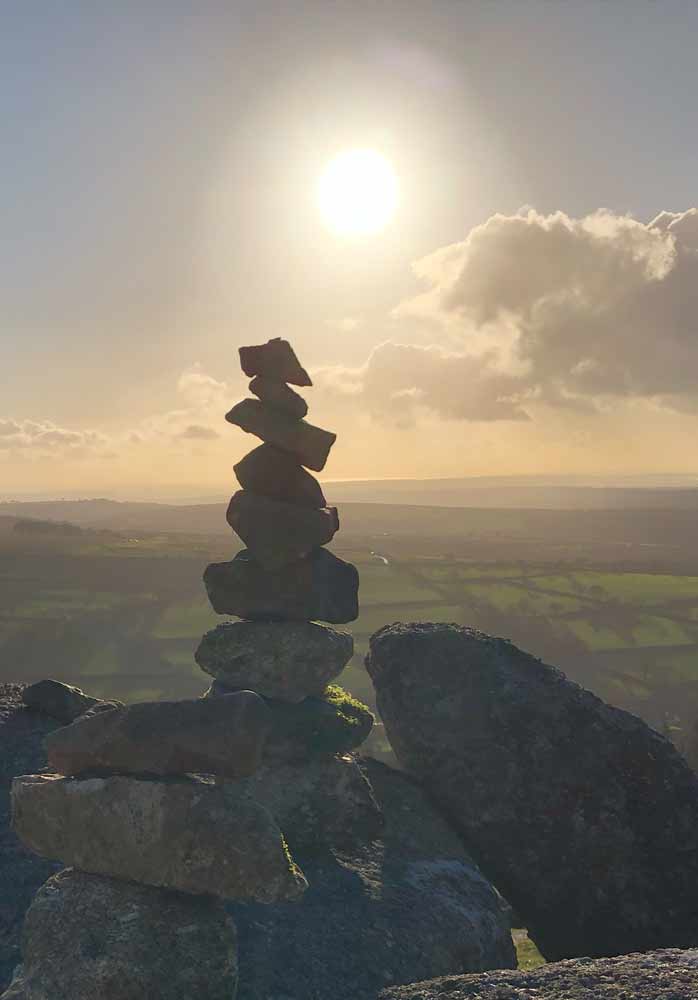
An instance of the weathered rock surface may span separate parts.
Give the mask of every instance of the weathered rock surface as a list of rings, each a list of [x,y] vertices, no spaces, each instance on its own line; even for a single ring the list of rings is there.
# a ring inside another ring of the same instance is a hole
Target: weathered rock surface
[[[447,974],[512,966],[516,963],[506,912],[501,900],[467,855],[458,836],[429,804],[425,795],[409,778],[372,760],[361,761],[386,820],[382,838],[349,848],[334,838],[342,833],[335,828],[329,833],[324,851],[316,843],[297,851],[311,886],[298,905],[249,906],[231,906],[240,939],[240,982],[238,1000],[310,1000],[373,1000],[381,987]],[[334,800],[334,790],[328,785],[327,794]]]
[[[242,488],[258,495],[281,501],[312,508],[323,508],[327,506],[325,497],[318,481],[306,470],[300,466],[294,456],[270,444],[262,444],[250,452],[234,466],[234,471]]]
[[[178,780],[143,780],[127,777],[78,779],[49,774],[17,776],[12,785],[13,828],[25,845],[37,853],[89,872],[192,893],[264,902],[298,898],[308,885],[289,857],[282,835],[268,811],[244,795],[234,784],[192,777]]]
[[[293,853],[302,850],[326,850],[328,844],[345,848],[380,838],[383,828],[383,818],[370,784],[352,755],[320,757],[300,764],[288,764],[264,768],[239,784],[273,815]]]
[[[305,698],[301,703],[293,704],[276,699],[266,699],[272,718],[271,729],[263,751],[263,762],[270,764],[307,761],[315,757],[346,753],[361,745],[370,733],[374,723],[374,717],[368,708],[337,685],[329,685],[322,696]],[[220,682],[214,680],[204,697],[215,697],[229,693],[229,689]]]
[[[228,524],[238,535],[256,560],[267,569],[275,570],[306,556],[315,548],[329,543],[340,526],[336,507],[314,509],[275,500],[243,490],[235,493],[228,506],[226,517]]]
[[[694,1000],[698,995],[698,951],[670,949],[603,959],[583,958],[555,963],[526,972],[506,970],[459,977],[448,977],[386,990],[380,993],[380,1000],[436,1000],[445,996],[450,1000]]]
[[[325,466],[330,450],[336,439],[337,435],[302,420],[290,420],[288,416],[256,399],[247,398],[236,404],[226,415],[227,421],[256,436],[264,441],[293,454],[300,463],[315,471],[321,471]]]
[[[351,634],[314,622],[269,622],[235,621],[222,624],[206,633],[195,653],[196,661],[202,669],[231,689],[250,688],[266,697],[296,703],[311,695],[320,696],[332,680],[339,675],[351,658],[354,646]]]
[[[22,699],[25,705],[32,710],[40,712],[65,724],[69,724],[85,712],[91,709],[97,709],[105,703],[84,693],[81,689],[52,679],[45,679],[25,687],[22,692]]]
[[[20,960],[19,941],[24,914],[36,889],[59,867],[53,862],[38,858],[24,848],[10,828],[10,803],[9,792],[12,779],[18,774],[37,771],[46,764],[43,742],[45,736],[60,725],[55,719],[25,707],[22,701],[23,686],[15,684],[1,684],[0,689],[0,992],[7,985],[13,970]]]
[[[307,372],[301,366],[289,342],[281,338],[274,338],[262,345],[244,346],[239,348],[240,365],[244,373],[249,377],[257,375],[283,382],[287,382],[301,386],[311,386],[312,382]]]
[[[609,706],[562,675],[509,643],[454,624],[395,624],[381,629],[372,638],[366,664],[376,687],[378,707],[397,758],[427,789],[475,852],[484,870],[521,915],[541,952],[550,960],[580,955],[604,956],[667,946],[690,946],[698,941],[698,779],[672,745],[635,716]]]
[[[212,563],[205,570],[204,581],[210,602],[216,612],[253,620],[318,620],[338,624],[344,624],[355,620],[358,615],[358,572],[354,566],[338,558],[325,549],[317,549],[311,556],[275,571],[267,570],[256,561],[248,550],[241,550],[231,562]]]
[[[50,734],[46,741],[48,761],[52,769],[62,774],[75,775],[87,772],[122,772],[134,774],[180,775],[190,772],[212,773],[235,779],[253,774],[260,764],[263,747],[271,725],[271,715],[263,700],[249,689],[213,701],[198,699],[169,702],[144,702],[81,719]]]
[[[181,1000],[198,997],[208,1000],[232,1000],[237,978],[236,931],[221,902],[70,870],[55,875],[39,890],[27,914],[23,935],[24,960],[3,1000]]]
[[[264,403],[285,413],[293,419],[303,419],[307,414],[309,408],[305,399],[288,386],[285,382],[262,376],[256,376],[250,383],[249,388],[252,393]]]

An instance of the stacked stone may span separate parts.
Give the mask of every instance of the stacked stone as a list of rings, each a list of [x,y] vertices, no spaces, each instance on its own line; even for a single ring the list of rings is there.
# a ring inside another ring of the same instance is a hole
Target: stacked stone
[[[247,782],[259,767],[274,717],[261,698],[250,690],[217,699],[133,704],[84,715],[46,737],[50,772],[15,778],[12,788],[13,828],[24,844],[39,855],[70,865],[40,888],[25,921],[22,962],[3,1000],[80,1000],[99,996],[117,1000],[179,1000],[186,995],[228,1000],[236,993],[237,958],[235,930],[222,900],[269,903],[297,899],[308,886],[270,812],[249,794]]]
[[[330,626],[351,622],[358,616],[358,574],[356,568],[324,549],[340,526],[336,508],[328,507],[319,481],[306,470],[322,471],[337,435],[306,422],[307,403],[291,386],[311,386],[311,380],[288,342],[278,338],[261,345],[240,348],[240,362],[253,396],[234,405],[225,419],[264,441],[234,466],[241,489],[231,497],[226,520],[246,546],[232,561],[208,565],[203,580],[215,612],[238,617],[206,633],[194,657],[202,669],[214,677],[208,696],[249,688],[264,697],[275,719],[265,751],[265,761],[303,760],[318,753],[340,754],[359,745],[369,733],[374,719],[365,708],[331,684],[353,655],[353,636]]]

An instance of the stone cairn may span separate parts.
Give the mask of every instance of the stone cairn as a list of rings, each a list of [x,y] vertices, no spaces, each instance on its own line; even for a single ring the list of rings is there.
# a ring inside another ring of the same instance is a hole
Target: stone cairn
[[[277,822],[292,823],[300,808],[284,772],[319,759],[349,768],[351,762],[338,756],[361,744],[374,721],[367,709],[331,683],[354,652],[351,634],[317,622],[346,623],[358,616],[357,569],[322,548],[338,530],[337,510],[327,506],[319,483],[302,466],[321,471],[336,436],[305,422],[306,403],[288,384],[311,385],[288,343],[278,339],[239,351],[254,396],[236,405],[225,418],[264,441],[234,467],[242,489],[231,500],[226,519],[248,547],[230,562],[209,565],[203,578],[215,612],[239,617],[206,633],[196,653],[197,663],[215,679],[204,698],[184,701],[89,705],[77,719],[47,736],[48,772],[17,777],[12,786],[13,829],[28,849],[69,866],[42,885],[26,916],[22,945],[23,960],[2,1000],[180,1000],[184,997],[231,1000],[237,985],[236,931],[222,901],[270,903],[300,899],[308,883],[293,859]],[[325,835],[333,823],[343,829],[362,819],[348,794],[348,815],[319,816]],[[368,826],[381,820],[374,802],[359,789]]]

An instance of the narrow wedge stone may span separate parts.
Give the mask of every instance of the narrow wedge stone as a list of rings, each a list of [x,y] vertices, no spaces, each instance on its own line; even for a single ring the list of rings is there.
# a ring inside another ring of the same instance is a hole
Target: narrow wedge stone
[[[325,466],[330,450],[336,439],[336,434],[310,424],[303,420],[289,421],[288,417],[258,400],[247,398],[235,405],[226,415],[226,420],[247,432],[296,456],[300,463],[315,471],[321,471]]]
[[[331,541],[339,526],[339,520],[336,508],[311,509],[277,501],[245,491],[239,491],[231,498],[226,517],[229,525],[234,530],[261,565],[270,570],[278,569],[307,555],[314,549]]]

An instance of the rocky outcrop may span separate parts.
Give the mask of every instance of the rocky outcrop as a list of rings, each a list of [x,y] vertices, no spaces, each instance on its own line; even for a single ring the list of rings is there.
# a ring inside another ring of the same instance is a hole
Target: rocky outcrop
[[[122,703],[108,702],[89,696],[77,687],[52,679],[45,679],[25,687],[22,692],[23,703],[29,708],[42,713],[64,724],[69,724],[89,710],[94,711],[112,707]]]
[[[420,781],[463,836],[490,877],[524,919],[530,935],[548,960],[580,955],[604,956],[669,946],[689,946],[698,942],[698,779],[672,745],[636,717],[608,705],[509,642],[452,624],[393,624],[373,635],[367,662],[389,738],[401,764]]]
[[[242,793],[235,783],[216,784],[199,776],[168,781],[121,776],[81,779],[42,774],[17,777],[12,784],[13,827],[24,844],[41,856],[56,859],[87,872],[122,878],[153,886],[229,898],[265,902],[297,899],[308,885],[289,855],[283,837],[268,811]]]
[[[231,1000],[237,976],[236,937],[234,925],[220,902],[66,869],[49,880],[39,890],[27,914],[23,934],[24,963],[18,970],[3,1000],[174,1000],[200,997],[209,1000]]]
[[[444,974],[515,966],[516,961],[509,928],[509,910],[466,852],[459,837],[429,803],[423,791],[409,778],[371,759],[357,759],[384,817],[384,828],[373,840],[348,842],[338,824],[327,826],[324,838],[306,837],[300,794],[307,794],[316,815],[342,809],[329,783],[317,782],[311,792],[307,784],[299,789],[299,806],[291,807],[292,785],[283,804],[286,825],[303,835],[290,844],[311,886],[297,905],[231,905],[240,941],[240,979],[238,1000],[309,1000],[372,1000],[387,983],[407,983]]]
[[[528,972],[504,971],[458,977],[448,977],[401,987],[387,989],[380,993],[379,1000],[493,1000],[694,1000],[698,995],[698,950],[670,949],[603,959],[584,958],[551,964]]]

